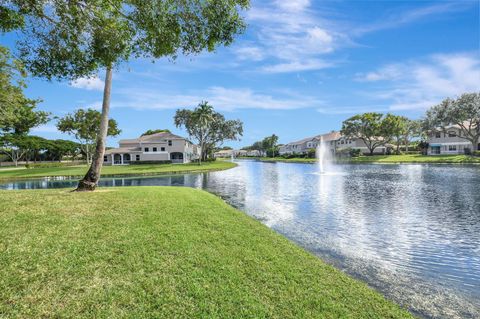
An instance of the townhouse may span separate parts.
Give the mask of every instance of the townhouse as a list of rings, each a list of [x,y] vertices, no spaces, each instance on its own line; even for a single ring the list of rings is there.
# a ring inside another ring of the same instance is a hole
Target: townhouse
[[[126,165],[135,162],[160,162],[187,163],[199,158],[201,149],[186,139],[168,132],[162,132],[133,139],[125,139],[119,141],[119,147],[106,150],[104,156],[104,165]]]
[[[480,139],[473,146],[471,142],[464,138],[464,134],[458,125],[451,125],[440,130],[440,128],[433,130],[428,133],[428,146],[427,155],[454,154],[469,154],[473,151],[480,150]]]
[[[280,147],[279,154],[281,155],[302,154],[306,154],[310,149],[314,149],[318,146],[320,142],[326,143],[327,147],[333,155],[335,153],[344,151],[348,149],[360,149],[363,154],[369,154],[369,151],[366,145],[361,139],[355,138],[350,138],[343,136],[339,131],[332,131],[329,133],[323,134],[293,142],[284,145]],[[388,146],[380,146],[375,149],[374,154],[386,154]]]

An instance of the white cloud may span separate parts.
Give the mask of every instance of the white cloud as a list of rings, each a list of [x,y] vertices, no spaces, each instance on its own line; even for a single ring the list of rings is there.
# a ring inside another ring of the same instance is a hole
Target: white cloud
[[[249,47],[242,47],[235,50],[236,52],[237,57],[241,60],[247,60],[260,61],[264,59],[264,54],[260,48],[251,46],[247,46]]]
[[[322,101],[307,96],[299,95],[286,91],[280,96],[275,96],[260,92],[256,92],[248,88],[227,88],[218,86],[214,86],[202,91],[190,92],[187,94],[169,94],[161,93],[157,91],[141,89],[131,89],[120,91],[121,97],[119,102],[115,99],[111,107],[126,107],[140,109],[165,109],[188,108],[197,106],[202,100],[207,100],[217,109],[227,111],[231,111],[239,109],[264,109],[289,110],[303,108],[317,107],[321,105]]]
[[[275,4],[281,8],[287,11],[292,11],[297,12],[305,10],[310,5],[310,1],[308,0],[275,0]]]
[[[257,62],[261,60],[269,61],[259,68],[260,71],[272,73],[298,72],[316,70],[335,65],[335,63],[326,60],[323,55],[333,52],[347,40],[346,35],[336,31],[331,22],[320,19],[318,12],[312,11],[309,0],[302,0],[288,1],[278,0],[265,5],[253,7],[247,14],[247,18],[255,33],[255,44],[247,49],[241,48],[236,50],[237,58],[242,60],[249,59]]]
[[[438,103],[443,99],[447,97],[454,97],[466,92],[480,91],[480,57],[477,55],[464,53],[460,54],[449,54],[433,55],[422,61],[411,61],[384,66],[378,70],[358,76],[360,80],[374,82],[378,82],[382,81],[386,88],[379,91],[373,91],[371,98],[390,101],[391,105],[390,110],[422,110]]]
[[[318,107],[317,112],[322,113],[320,114],[330,115],[357,114],[367,112],[384,112],[389,110],[389,107],[384,105],[380,106],[377,106],[367,105],[365,106],[358,106],[354,107],[344,106],[333,106],[329,108],[319,108]]]
[[[103,91],[105,85],[103,80],[102,80],[97,76],[89,78],[80,78],[73,81],[69,84],[73,87],[76,88],[91,90]]]
[[[296,72],[314,70],[318,70],[327,68],[332,67],[332,64],[326,62],[322,60],[312,59],[314,60],[300,61],[293,61],[286,63],[281,63],[273,65],[269,65],[262,68],[263,71],[269,73],[281,73]]]
[[[357,80],[360,81],[372,82],[376,81],[387,80],[393,80],[397,79],[401,77],[403,73],[402,67],[394,64],[390,65],[388,65],[383,67],[376,71],[370,72],[366,74],[357,74]]]

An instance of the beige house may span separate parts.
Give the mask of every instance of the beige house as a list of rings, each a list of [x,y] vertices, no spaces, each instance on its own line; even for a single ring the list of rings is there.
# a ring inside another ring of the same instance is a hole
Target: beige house
[[[104,157],[104,165],[126,165],[135,162],[165,162],[170,161],[173,163],[187,163],[199,158],[200,150],[198,147],[186,139],[168,132],[163,132],[150,135],[142,136],[136,139],[130,139],[120,140],[118,148],[110,149],[106,150]]]
[[[469,141],[461,136],[465,133],[463,133],[459,126],[455,125],[450,126],[445,128],[445,130],[441,129],[435,130],[430,132],[428,138],[428,144],[429,144],[427,152],[428,155],[452,154],[463,154],[477,150],[480,150],[480,140],[474,145]]]

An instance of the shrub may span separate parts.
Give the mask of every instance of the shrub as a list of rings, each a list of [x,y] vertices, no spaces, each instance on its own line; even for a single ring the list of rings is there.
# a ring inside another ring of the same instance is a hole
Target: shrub
[[[172,161],[170,160],[162,160],[160,161],[132,161],[131,160],[130,165],[139,165],[150,164],[148,165],[155,164],[172,164]]]
[[[478,151],[474,151],[472,152],[473,156],[480,157],[480,150],[476,150]]]
[[[348,151],[349,156],[352,157],[359,157],[361,155],[361,151],[360,149],[356,149],[350,148]]]

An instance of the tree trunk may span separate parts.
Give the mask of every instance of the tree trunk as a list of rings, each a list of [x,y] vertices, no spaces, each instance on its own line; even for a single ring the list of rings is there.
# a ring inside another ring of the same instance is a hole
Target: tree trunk
[[[109,113],[111,91],[112,75],[112,69],[110,65],[106,70],[105,83],[103,98],[102,110],[99,133],[97,137],[96,150],[90,167],[83,179],[79,181],[76,191],[93,191],[97,186],[100,176],[105,149],[108,129]]]

